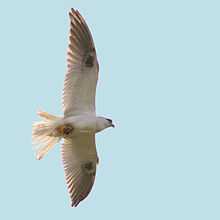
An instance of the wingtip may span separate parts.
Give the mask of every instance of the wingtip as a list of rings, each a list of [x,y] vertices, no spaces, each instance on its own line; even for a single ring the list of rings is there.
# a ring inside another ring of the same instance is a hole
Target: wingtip
[[[71,205],[72,208],[76,208],[78,206],[79,202],[77,204],[76,202],[72,202]]]
[[[71,9],[69,12],[69,16],[72,17],[76,16],[77,17],[81,18],[82,17],[79,11],[79,10],[72,8]]]
[[[69,12],[69,16],[71,20],[73,20],[77,18],[80,19],[82,19],[82,17],[79,11],[74,9],[75,8],[71,8],[71,10]]]
[[[76,12],[74,8],[71,8],[68,14],[69,14],[70,17],[73,17]]]
[[[72,7],[70,12],[75,13],[77,11],[73,8]]]

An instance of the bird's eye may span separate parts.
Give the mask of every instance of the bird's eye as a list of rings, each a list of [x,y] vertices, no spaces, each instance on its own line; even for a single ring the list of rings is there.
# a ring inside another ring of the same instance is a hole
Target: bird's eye
[[[107,118],[105,119],[110,122],[111,124],[112,122],[112,120]]]

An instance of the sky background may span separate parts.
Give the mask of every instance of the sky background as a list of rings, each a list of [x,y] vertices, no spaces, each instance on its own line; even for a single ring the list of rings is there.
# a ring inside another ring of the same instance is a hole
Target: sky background
[[[63,1],[42,0],[34,1],[23,0],[15,1],[9,0],[0,2],[0,70],[1,84],[0,89],[1,111],[0,207],[0,219],[21,219],[28,220],[51,219],[55,220],[66,219],[100,219],[111,220],[115,219],[184,220],[220,220],[220,119],[219,115],[220,111],[219,97],[220,91],[220,34],[219,27],[220,15],[219,11],[220,7],[219,1],[207,0],[164,1],[160,0],[153,1],[139,0],[131,1],[119,0],[103,1],[99,0]],[[41,109],[58,115],[62,115],[61,94],[66,66],[66,54],[69,25],[68,12],[71,7],[79,9],[91,29],[96,46],[100,65],[100,76],[97,91],[97,114],[112,118],[116,125],[116,129],[109,129],[97,135],[97,146],[100,159],[95,185],[89,197],[76,208],[71,208],[60,157],[60,148],[58,144],[41,162],[35,159],[31,141],[31,123],[37,120],[36,111]]]

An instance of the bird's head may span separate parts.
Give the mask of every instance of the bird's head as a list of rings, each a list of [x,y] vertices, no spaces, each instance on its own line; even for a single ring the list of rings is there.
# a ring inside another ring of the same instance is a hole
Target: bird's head
[[[96,127],[97,126],[96,128],[97,132],[101,131],[109,127],[115,127],[115,126],[112,121],[111,119],[103,117],[98,117],[97,119],[97,123]]]

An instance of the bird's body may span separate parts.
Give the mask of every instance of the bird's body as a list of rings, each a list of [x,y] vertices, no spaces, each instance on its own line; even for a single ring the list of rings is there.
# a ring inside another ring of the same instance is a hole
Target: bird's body
[[[38,112],[38,115],[44,120],[33,124],[32,135],[33,142],[37,145],[37,159],[41,159],[54,145],[62,139],[64,139],[62,150],[62,157],[64,166],[66,181],[73,206],[77,206],[89,193],[93,185],[95,177],[98,160],[95,141],[95,134],[109,127],[114,127],[111,120],[103,117],[96,117],[95,98],[99,67],[94,44],[90,31],[85,21],[78,11],[71,9],[70,16],[70,32],[67,63],[68,61],[68,69],[64,80],[63,103],[64,117],[58,117],[45,112]]]
[[[73,132],[76,133],[96,133],[106,128],[107,124],[105,125],[106,120],[103,118],[92,115],[87,114],[85,115],[71,116],[63,119],[64,124],[71,124],[73,128]]]

